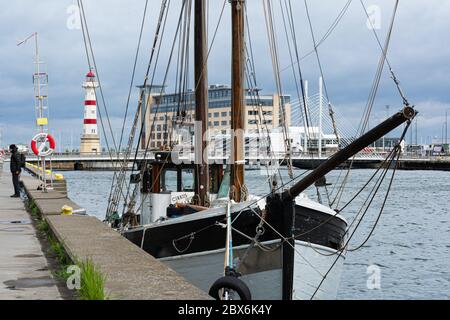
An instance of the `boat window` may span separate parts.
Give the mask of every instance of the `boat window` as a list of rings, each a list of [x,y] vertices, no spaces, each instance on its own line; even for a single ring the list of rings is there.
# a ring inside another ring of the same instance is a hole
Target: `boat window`
[[[227,198],[229,197],[230,187],[230,174],[231,168],[228,166],[225,171],[222,182],[219,189],[217,198],[219,199],[223,198]]]
[[[177,172],[173,170],[165,170],[161,180],[161,190],[162,192],[169,191],[177,191]]]
[[[182,172],[182,191],[187,191],[187,192],[195,190],[194,189],[194,171],[191,169],[183,169]]]

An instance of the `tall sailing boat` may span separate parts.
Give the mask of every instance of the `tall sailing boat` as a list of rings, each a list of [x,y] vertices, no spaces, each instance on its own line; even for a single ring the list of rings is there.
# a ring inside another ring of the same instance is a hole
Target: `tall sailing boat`
[[[301,179],[280,186],[273,182],[270,194],[262,197],[249,194],[244,182],[244,92],[245,62],[244,20],[245,0],[231,0],[232,31],[232,103],[231,114],[232,146],[230,165],[225,168],[223,164],[211,163],[204,157],[207,143],[203,138],[208,126],[208,87],[207,83],[206,12],[206,0],[195,0],[195,37],[195,118],[200,127],[195,129],[195,161],[179,163],[174,159],[180,155],[173,151],[161,151],[156,153],[154,158],[141,162],[139,176],[132,175],[136,190],[127,194],[122,217],[117,217],[117,205],[122,191],[120,185],[113,190],[106,219],[128,239],[178,272],[191,282],[217,299],[332,299],[336,297],[347,246],[348,226],[346,219],[330,207],[311,200],[303,192],[310,186],[324,178],[326,174],[390,131],[411,120],[417,112],[407,104],[402,110],[356,139]],[[142,94],[137,114],[147,109]],[[189,189],[189,174],[194,171],[194,189]],[[115,180],[123,183],[125,175],[122,169]]]

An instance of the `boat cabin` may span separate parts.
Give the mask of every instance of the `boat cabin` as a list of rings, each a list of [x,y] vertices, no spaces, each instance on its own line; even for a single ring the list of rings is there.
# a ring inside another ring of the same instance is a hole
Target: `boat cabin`
[[[145,225],[156,221],[188,214],[198,211],[199,207],[195,206],[198,202],[195,198],[195,174],[196,166],[194,162],[190,161],[179,164],[172,161],[172,152],[168,151],[155,152],[155,159],[149,161],[139,182],[141,183],[141,199],[143,203],[141,218],[141,224]],[[209,193],[212,201],[217,195],[223,179],[224,173],[224,164],[209,164]]]

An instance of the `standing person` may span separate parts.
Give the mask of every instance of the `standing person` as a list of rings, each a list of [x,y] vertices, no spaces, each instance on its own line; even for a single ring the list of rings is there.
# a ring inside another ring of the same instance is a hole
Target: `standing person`
[[[11,197],[15,198],[20,197],[20,193],[19,178],[21,171],[22,164],[21,157],[18,151],[18,149],[16,145],[12,144],[9,148],[11,155],[10,168],[12,175],[12,179],[14,188],[14,192],[15,192]]]

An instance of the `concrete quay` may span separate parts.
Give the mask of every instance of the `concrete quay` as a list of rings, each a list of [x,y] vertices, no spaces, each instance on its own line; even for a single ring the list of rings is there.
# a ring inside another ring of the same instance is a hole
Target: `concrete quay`
[[[47,300],[62,299],[61,295],[58,289],[56,281],[49,270],[48,262],[45,256],[35,230],[31,222],[30,217],[24,207],[23,201],[19,198],[9,198],[13,192],[11,174],[5,169],[3,173],[0,165],[0,300]]]
[[[23,176],[21,179],[22,183],[29,198],[33,200],[36,205],[41,213],[45,213],[45,215],[60,215],[62,206],[66,205],[71,207],[75,210],[81,210],[84,209],[68,198],[67,195],[56,190],[49,190],[46,192],[41,192],[43,191],[38,189],[42,183],[38,179],[31,176]]]
[[[72,261],[83,261],[88,259],[106,275],[105,291],[110,299],[143,300],[197,300],[212,299],[209,295],[190,283],[180,275],[123,237],[96,218],[84,215],[61,215],[61,206],[70,205],[75,209],[79,207],[66,196],[56,191],[50,191],[46,193],[36,190],[39,184],[38,180],[32,177],[24,177],[22,181],[27,195],[37,206],[42,216],[48,223],[53,233],[62,244]]]
[[[52,181],[52,186],[54,190],[64,194],[65,195],[67,195],[67,183],[63,176],[63,175],[54,173],[49,170],[46,170],[46,179],[50,179],[51,183]],[[42,167],[38,167],[38,166],[27,162],[25,168],[23,169],[34,177],[40,179],[43,173],[43,171]],[[36,180],[36,183],[38,183],[38,180]]]

